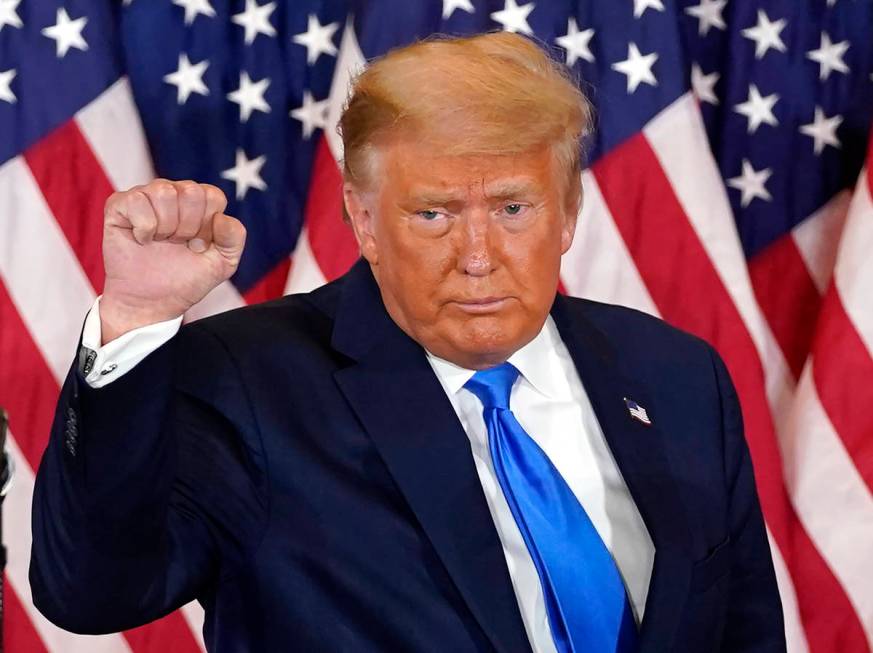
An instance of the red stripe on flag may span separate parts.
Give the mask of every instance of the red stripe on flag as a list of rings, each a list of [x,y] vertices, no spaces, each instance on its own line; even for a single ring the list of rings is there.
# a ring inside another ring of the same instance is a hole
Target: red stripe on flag
[[[316,148],[316,153],[305,212],[305,222],[311,249],[324,277],[330,282],[345,273],[359,257],[359,249],[351,228],[342,221],[343,210],[342,177],[325,138],[321,137]]]
[[[57,384],[19,315],[4,284],[0,282],[0,343],[0,391],[0,404],[9,410],[10,429],[31,469],[37,470],[47,442],[59,390]],[[181,614],[177,612],[147,626],[124,634],[134,653],[163,653],[169,640],[173,642],[173,651],[190,652],[195,653],[201,651]]]
[[[6,576],[3,615],[2,633],[5,650],[11,653],[48,653],[47,649],[38,635],[12,586]]]
[[[36,471],[46,445],[59,389],[57,383],[32,339],[2,281],[0,281],[0,359],[0,404],[8,410],[11,430],[21,451],[32,469]]]
[[[173,653],[203,653],[196,641],[181,612],[176,611],[145,626],[123,632],[125,638],[135,653],[166,653],[169,649]]]
[[[285,257],[269,272],[261,278],[261,280],[244,293],[243,297],[247,304],[254,304],[274,299],[283,296],[291,265],[291,261],[290,257]]]
[[[838,291],[832,282],[826,295],[813,345],[813,376],[822,405],[868,488],[873,492],[873,402],[873,359],[846,312]]]
[[[25,152],[24,156],[52,212],[76,255],[86,275],[97,293],[102,291],[105,276],[102,257],[103,211],[104,203],[114,190],[103,169],[75,122],[71,120],[40,140]]]
[[[861,625],[844,591],[820,555],[795,514],[783,482],[781,459],[765,392],[763,371],[754,344],[737,310],[683,210],[654,153],[641,133],[598,161],[593,170],[609,208],[658,309],[667,321],[710,341],[725,359],[740,397],[760,497],[765,516],[798,591],[798,602],[811,653],[858,653],[870,651]]]
[[[787,233],[749,261],[749,271],[756,298],[794,375],[795,379],[799,378],[810,348],[821,303],[821,297],[791,234]]]

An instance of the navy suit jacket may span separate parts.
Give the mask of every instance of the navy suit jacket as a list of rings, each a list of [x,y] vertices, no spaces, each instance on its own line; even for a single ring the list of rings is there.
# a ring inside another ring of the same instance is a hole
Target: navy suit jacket
[[[421,347],[398,328],[386,312],[368,266],[361,261],[344,277],[320,290],[194,322],[123,377],[99,390],[89,388],[75,365],[63,387],[50,440],[35,482],[31,579],[35,606],[58,626],[81,633],[105,633],[142,625],[196,598],[206,607],[205,640],[210,651],[522,652],[530,650],[503,553],[475,468],[468,440]],[[654,542],[656,554],[640,640],[643,653],[785,651],[781,608],[736,395],[721,360],[706,343],[633,310],[558,296],[551,313],[575,363],[611,449]],[[630,417],[624,397],[645,406],[654,425],[648,426]]]

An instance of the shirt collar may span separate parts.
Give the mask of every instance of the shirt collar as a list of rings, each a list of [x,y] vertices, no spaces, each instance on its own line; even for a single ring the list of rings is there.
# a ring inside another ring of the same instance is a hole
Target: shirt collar
[[[558,356],[557,343],[561,341],[557,329],[551,316],[548,316],[542,328],[535,338],[511,355],[508,360],[534,388],[538,392],[549,397],[558,397],[562,395],[559,373],[561,368]],[[473,375],[475,370],[464,368],[432,354],[426,350],[427,356],[438,378],[451,395],[456,394]]]

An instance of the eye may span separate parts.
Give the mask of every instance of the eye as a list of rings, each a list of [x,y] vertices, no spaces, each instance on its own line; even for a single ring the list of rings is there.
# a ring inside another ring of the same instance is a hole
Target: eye
[[[417,214],[424,218],[427,221],[432,221],[440,217],[441,214],[435,210],[424,210],[422,211],[418,211]]]
[[[511,203],[506,205],[502,209],[505,215],[512,217],[517,217],[525,214],[527,207],[526,205],[519,203]]]

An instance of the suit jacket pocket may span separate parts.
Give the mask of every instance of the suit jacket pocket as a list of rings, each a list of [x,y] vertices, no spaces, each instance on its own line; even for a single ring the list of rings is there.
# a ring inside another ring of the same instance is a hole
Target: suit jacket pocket
[[[703,559],[693,564],[690,589],[692,593],[701,592],[710,587],[727,574],[730,568],[731,541],[729,536],[719,544]]]

